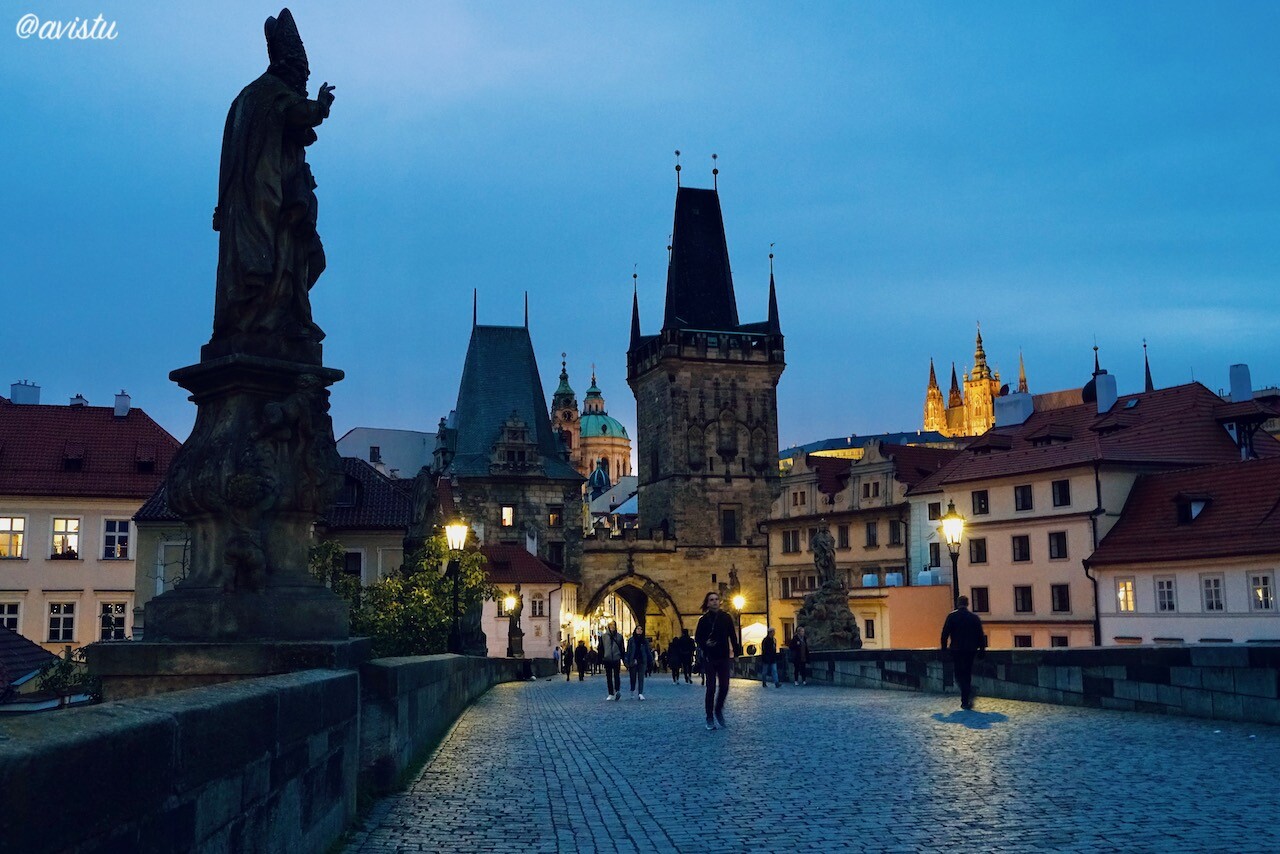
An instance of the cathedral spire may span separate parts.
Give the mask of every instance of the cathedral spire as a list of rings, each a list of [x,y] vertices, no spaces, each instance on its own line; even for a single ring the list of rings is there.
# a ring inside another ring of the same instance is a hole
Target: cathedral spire
[[[947,408],[962,406],[963,402],[957,377],[954,360],[951,367],[951,381]]]
[[[771,334],[781,334],[780,321],[777,302],[773,265],[774,259],[774,252],[769,252],[770,270],[769,300],[768,309],[768,332]]]
[[[991,372],[987,364],[979,323],[976,340],[974,358],[974,366],[972,374],[973,379],[987,379],[991,378]]]
[[[929,380],[927,390],[939,389],[940,390],[936,379],[936,375],[933,358],[931,356],[930,361]]]
[[[1028,394],[1028,388],[1022,352],[1020,348],[1019,355],[1019,378],[1018,382],[1017,393]]]
[[[1150,392],[1154,390],[1154,386],[1149,364],[1147,349],[1147,343],[1144,338],[1143,342],[1144,358],[1145,386],[1145,391]]]

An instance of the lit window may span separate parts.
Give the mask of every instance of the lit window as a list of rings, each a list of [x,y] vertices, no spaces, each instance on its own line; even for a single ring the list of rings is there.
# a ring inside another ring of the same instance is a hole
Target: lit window
[[[49,603],[48,642],[73,642],[75,626],[75,603]]]
[[[52,545],[51,556],[56,558],[76,559],[79,555],[79,536],[80,520],[76,518],[53,518],[53,524]]]
[[[1117,606],[1119,612],[1133,612],[1135,609],[1135,592],[1134,587],[1135,581],[1131,578],[1123,578],[1116,581]]]
[[[563,506],[559,505],[553,505],[548,507],[548,527],[555,528],[561,527],[563,520]]]
[[[130,557],[129,548],[129,529],[130,523],[128,519],[107,519],[104,523],[104,540],[103,558],[109,560],[126,560]]]
[[[18,559],[23,557],[23,548],[25,524],[25,517],[0,517],[0,559],[7,558]]]
[[[1156,601],[1157,611],[1169,613],[1176,611],[1176,586],[1174,577],[1168,576],[1155,578]]]
[[[1020,511],[1025,511],[1033,509],[1032,487],[1029,485],[1019,485],[1014,487],[1015,510]]]
[[[1225,610],[1223,595],[1223,579],[1220,575],[1202,576],[1203,610],[1207,612],[1213,611],[1220,612]]]
[[[0,626],[9,629],[15,633],[19,633],[19,603],[15,602],[0,602]]]
[[[125,636],[125,603],[119,602],[102,602],[100,606],[100,640],[106,641],[111,640],[123,640]]]
[[[1274,577],[1271,572],[1250,574],[1251,608],[1256,611],[1273,611],[1275,607],[1275,588]]]
[[[501,508],[501,527],[510,527],[514,526],[514,506],[508,505],[503,505]]]

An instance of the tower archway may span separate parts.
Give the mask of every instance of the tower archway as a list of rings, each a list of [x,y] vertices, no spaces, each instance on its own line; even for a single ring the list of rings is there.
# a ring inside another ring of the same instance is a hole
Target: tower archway
[[[668,593],[654,580],[645,576],[632,573],[626,573],[614,577],[592,592],[583,610],[583,614],[593,614],[612,596],[616,596],[624,602],[631,611],[636,621],[654,641],[656,647],[665,649],[673,638],[679,636],[684,626],[682,616]]]

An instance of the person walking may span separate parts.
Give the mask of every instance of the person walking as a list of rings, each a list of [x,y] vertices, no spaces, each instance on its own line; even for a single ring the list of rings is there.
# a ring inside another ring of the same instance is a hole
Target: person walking
[[[574,653],[574,660],[577,668],[579,681],[584,681],[586,672],[590,665],[591,653],[584,640],[579,640]]]
[[[572,673],[575,654],[571,637],[565,641],[561,656],[561,668],[567,682],[569,681]]]
[[[965,595],[956,599],[956,608],[945,619],[941,634],[941,646],[944,651],[949,651],[953,664],[955,681],[961,694],[961,709],[968,710],[973,709],[972,668],[975,656],[985,654],[986,640],[981,619],[969,610],[969,600]]]
[[[777,645],[774,628],[769,628],[766,637],[762,642],[761,659],[761,675],[762,685],[767,687],[771,677],[775,687],[780,687],[777,661],[778,657]]]
[[[617,629],[616,622],[610,620],[605,634],[600,639],[600,657],[605,673],[608,693],[605,699],[617,701],[621,699],[620,672],[621,663],[626,651],[626,641]]]
[[[633,635],[627,640],[626,657],[626,664],[630,678],[632,694],[637,695],[637,699],[641,701],[645,700],[644,693],[645,678],[653,659],[651,644],[640,625],[636,625],[633,631]]]
[[[705,699],[706,729],[713,732],[717,727],[727,728],[723,710],[729,687],[730,672],[733,659],[743,653],[733,619],[721,610],[721,601],[718,592],[709,592],[704,598],[702,607],[704,612],[697,624],[694,637],[696,644],[702,655],[706,686]]]
[[[791,652],[791,658],[793,669],[793,685],[807,685],[808,669],[810,654],[805,628],[802,626],[797,628],[788,645]]]
[[[682,629],[681,644],[681,662],[684,673],[684,679],[686,684],[692,684],[691,676],[694,665],[694,660],[697,653],[696,643],[689,633],[689,629]]]

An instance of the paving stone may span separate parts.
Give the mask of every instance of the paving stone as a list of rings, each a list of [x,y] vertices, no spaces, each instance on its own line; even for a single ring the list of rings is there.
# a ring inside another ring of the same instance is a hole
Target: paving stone
[[[624,852],[887,851],[1280,852],[1280,824],[1262,818],[1276,812],[1274,769],[1280,766],[1280,727],[981,698],[974,713],[959,711],[952,696],[846,688],[765,688],[755,681],[734,680],[726,709],[729,730],[705,731],[701,688],[656,677],[646,682],[646,701],[604,702],[599,677],[583,683],[559,680],[497,685],[462,715],[409,789],[376,804],[346,850],[349,854],[399,851]]]

